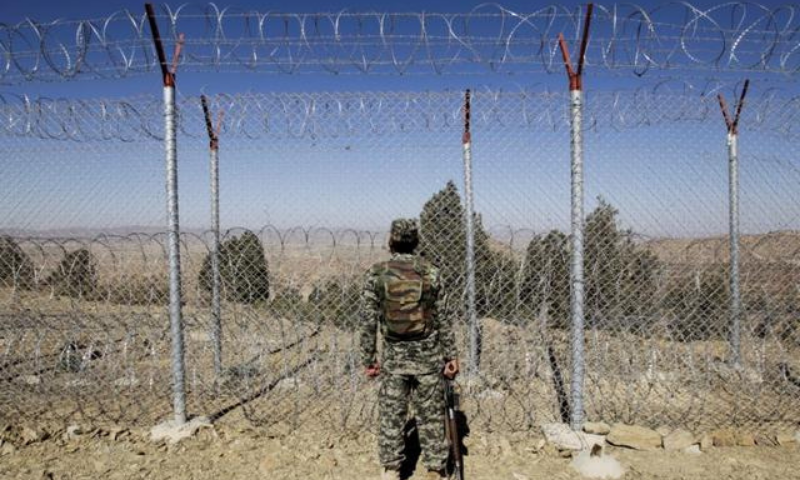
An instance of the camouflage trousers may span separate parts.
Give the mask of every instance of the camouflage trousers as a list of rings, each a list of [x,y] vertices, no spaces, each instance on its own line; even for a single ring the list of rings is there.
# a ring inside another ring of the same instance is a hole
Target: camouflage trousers
[[[379,457],[381,465],[387,468],[398,469],[405,460],[404,447],[404,427],[407,421],[409,404],[414,408],[421,451],[422,464],[429,470],[438,470],[445,467],[448,456],[448,447],[445,436],[444,419],[444,392],[441,374],[410,375],[383,373],[379,396],[380,431],[379,436]]]

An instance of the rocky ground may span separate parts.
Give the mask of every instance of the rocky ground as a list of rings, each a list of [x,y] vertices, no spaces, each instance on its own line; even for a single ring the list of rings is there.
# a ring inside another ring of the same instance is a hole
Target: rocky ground
[[[202,429],[193,437],[174,445],[150,442],[148,429],[97,429],[74,427],[68,429],[47,431],[17,426],[5,427],[0,452],[0,479],[226,479],[366,479],[379,478],[374,434],[357,432],[347,434],[303,431],[282,438],[272,437],[257,428],[219,426]],[[667,451],[661,448],[645,452],[608,444],[605,453],[618,459],[625,471],[624,479],[740,479],[745,480],[800,479],[800,445],[787,439],[782,446],[720,447],[706,444],[702,453],[687,453],[683,450]],[[467,479],[501,479],[518,480],[583,478],[571,466],[570,451],[560,451],[537,433],[505,435],[475,432],[468,440]]]

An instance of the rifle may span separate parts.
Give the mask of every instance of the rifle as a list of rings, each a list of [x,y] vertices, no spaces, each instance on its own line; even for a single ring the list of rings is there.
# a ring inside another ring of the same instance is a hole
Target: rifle
[[[456,480],[464,480],[464,470],[461,439],[461,433],[458,428],[459,395],[455,390],[453,379],[444,378],[445,384],[446,422],[446,433],[454,466],[454,472]]]

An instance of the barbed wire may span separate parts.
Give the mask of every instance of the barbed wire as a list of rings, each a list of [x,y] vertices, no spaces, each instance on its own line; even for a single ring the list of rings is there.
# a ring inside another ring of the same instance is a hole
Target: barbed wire
[[[638,297],[636,288],[612,300],[628,308],[642,301],[653,304],[653,311],[591,313],[592,327],[587,334],[587,384],[593,399],[588,408],[599,418],[688,427],[734,425],[770,430],[795,424],[798,388],[784,371],[797,373],[798,336],[791,319],[796,305],[791,279],[797,278],[800,237],[794,232],[743,238],[744,289],[747,307],[746,368],[737,371],[720,359],[719,337],[724,329],[724,276],[727,260],[721,238],[638,240],[659,259],[646,281],[653,286],[652,296]],[[16,273],[0,281],[3,321],[0,330],[0,412],[25,419],[147,425],[167,414],[169,401],[169,337],[164,328],[168,293],[165,282],[167,235],[164,231],[70,237],[6,237],[4,246],[17,245],[25,261],[4,256],[2,267],[16,266]],[[189,399],[194,409],[218,417],[239,406],[248,421],[267,427],[282,423],[320,429],[374,428],[374,397],[353,362],[361,276],[370,264],[387,257],[386,232],[308,227],[283,228],[267,225],[259,229],[230,228],[223,235],[226,241],[252,232],[263,246],[271,293],[267,302],[247,303],[224,296],[226,372],[216,378],[211,363],[207,292],[202,289],[202,266],[211,249],[211,231],[184,233],[181,244],[184,260],[187,355],[189,362]],[[481,380],[469,396],[473,425],[503,430],[529,429],[538,422],[559,419],[554,379],[557,370],[569,371],[568,338],[554,305],[550,321],[539,310],[535,292],[541,289],[556,305],[568,295],[566,272],[555,265],[567,259],[567,252],[544,259],[529,246],[542,232],[497,226],[492,236],[496,249],[503,252],[480,282],[482,295],[501,294],[500,310],[484,312],[485,349]],[[239,267],[226,277],[226,289],[247,278],[249,256],[225,258]],[[590,274],[589,285],[631,285],[624,268],[610,276]],[[613,260],[614,239],[599,242],[603,256],[592,261]],[[466,323],[457,311],[453,320],[464,348]],[[88,251],[84,261],[75,261],[79,250]],[[328,412],[309,416],[308,409]]]
[[[574,42],[579,37],[583,7],[573,9],[555,4],[543,6],[531,12],[517,12],[497,4],[484,4],[464,13],[413,12],[409,13],[362,12],[298,13],[242,10],[210,3],[203,5],[161,6],[161,20],[169,24],[165,40],[175,42],[179,33],[187,34],[181,71],[241,71],[286,74],[311,73],[354,74],[468,74],[486,72],[561,71],[562,64],[555,40],[560,31]],[[795,75],[800,67],[800,19],[797,3],[775,6],[735,0],[705,9],[687,2],[672,2],[649,6],[625,3],[597,5],[586,62],[595,69],[628,70],[638,76],[657,71],[681,69],[729,72],[743,71]],[[41,22],[29,18],[16,24],[0,24],[0,83],[9,84],[37,80],[128,77],[159,69],[144,14],[121,10],[102,18],[70,21],[58,20]]]
[[[220,131],[223,138],[250,140],[287,137],[326,138],[365,135],[375,136],[424,131],[444,131],[460,128],[460,91],[392,92],[245,93],[241,94],[208,96],[214,110],[226,112]],[[111,140],[130,141],[163,139],[162,100],[156,96],[140,96],[123,99],[55,99],[22,95],[0,95],[0,136],[83,142]],[[584,128],[588,130],[614,129],[619,130],[669,123],[706,120],[719,115],[716,93],[722,88],[704,89],[699,95],[695,89],[685,88],[681,91],[659,85],[635,90],[597,92],[588,96],[584,114]],[[567,94],[560,92],[524,90],[487,90],[474,93],[474,121],[476,128],[487,130],[512,127],[553,131],[569,128]],[[772,88],[749,100],[742,124],[744,130],[769,132],[793,139],[800,133],[800,95],[786,95],[780,89]],[[185,96],[178,100],[179,132],[191,138],[205,138],[205,133],[199,96]]]

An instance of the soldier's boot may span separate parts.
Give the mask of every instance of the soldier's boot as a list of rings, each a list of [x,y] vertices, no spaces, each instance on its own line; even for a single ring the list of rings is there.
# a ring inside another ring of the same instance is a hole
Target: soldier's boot
[[[440,470],[427,470],[426,477],[425,475],[425,480],[437,480],[446,479],[447,477],[444,469]]]
[[[401,480],[400,471],[396,469],[382,468],[381,480]]]

